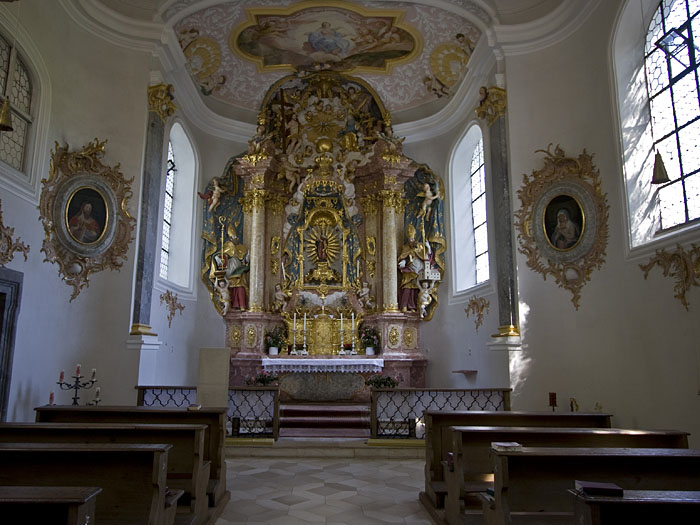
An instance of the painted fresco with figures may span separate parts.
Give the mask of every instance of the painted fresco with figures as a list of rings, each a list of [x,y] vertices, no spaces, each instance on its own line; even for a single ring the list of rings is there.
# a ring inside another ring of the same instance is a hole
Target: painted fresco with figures
[[[439,285],[445,273],[444,189],[442,180],[429,168],[402,155],[402,139],[394,136],[390,115],[374,92],[364,80],[329,70],[300,71],[283,78],[270,88],[258,116],[257,133],[250,139],[247,151],[231,159],[220,177],[212,180],[205,195],[218,196],[218,203],[204,208],[201,278],[210,291],[213,304],[223,316],[232,357],[231,383],[238,384],[264,367],[263,359],[268,351],[264,335],[281,326],[284,339],[275,346],[280,357],[341,359],[346,356],[379,358],[384,372],[402,377],[406,387],[423,384],[426,360],[420,352],[419,323],[431,320],[437,308]],[[375,328],[379,334],[379,348],[366,349],[362,335],[366,328]]]

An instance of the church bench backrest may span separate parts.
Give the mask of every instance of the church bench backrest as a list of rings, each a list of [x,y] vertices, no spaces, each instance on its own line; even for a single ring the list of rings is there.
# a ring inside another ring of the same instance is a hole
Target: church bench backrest
[[[58,525],[85,525],[94,523],[96,497],[103,490],[97,487],[79,487],[7,486],[0,486],[0,515],[5,523],[52,523]]]
[[[571,427],[611,428],[611,415],[600,413],[584,413],[580,412],[570,413],[535,412],[501,411],[430,411],[424,412],[426,450],[425,481],[426,492],[432,501],[436,501],[431,481],[444,481],[441,461],[446,460],[447,454],[452,449],[452,435],[449,427],[462,425],[497,426]]]
[[[700,490],[700,450],[688,449],[642,448],[572,448],[524,447],[518,451],[491,451],[492,465],[494,472],[494,496],[492,501],[485,497],[484,509],[486,523],[493,524],[512,523],[508,515],[518,513],[535,513],[543,517],[548,513],[565,513],[573,515],[574,499],[568,490],[574,487],[575,480],[582,480],[615,483],[625,490]]]
[[[41,443],[0,443],[0,485],[7,486],[80,486],[101,487],[102,491],[97,499],[95,523],[121,523],[157,525],[169,525],[166,515],[166,477],[168,452],[173,446],[165,444],[101,444]]]
[[[211,462],[210,478],[215,484],[210,489],[214,506],[226,493],[226,466],[224,458],[224,448],[226,413],[227,408],[202,408],[197,411],[177,408],[166,408],[123,406],[73,407],[75,406],[41,406],[35,409],[37,422],[113,423],[152,424],[204,424],[208,427],[205,433],[204,460]]]
[[[688,433],[674,430],[638,430],[603,428],[598,429],[584,428],[513,427],[459,426],[450,428],[453,440],[451,448],[453,452],[452,470],[445,473],[447,483],[446,514],[448,523],[461,523],[462,499],[465,495],[465,487],[474,485],[473,481],[490,481],[493,477],[492,463],[490,454],[491,442],[517,442],[524,446],[535,447],[606,447],[645,448],[688,448]],[[477,507],[477,512],[481,505],[472,497],[472,504],[466,503],[466,507]]]
[[[204,447],[207,425],[179,424],[117,424],[97,423],[88,425],[83,423],[1,423],[0,428],[0,443],[44,443],[48,442],[67,443],[146,443],[152,444],[167,443],[173,446],[168,455],[168,487],[184,489],[192,511],[196,516],[198,522],[206,518],[207,508],[206,491],[209,475],[209,466],[204,468]]]

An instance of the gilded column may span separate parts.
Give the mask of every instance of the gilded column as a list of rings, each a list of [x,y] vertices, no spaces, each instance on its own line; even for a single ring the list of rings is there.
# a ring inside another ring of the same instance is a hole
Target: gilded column
[[[160,246],[157,238],[161,181],[163,170],[162,162],[165,140],[165,123],[175,110],[172,85],[158,84],[148,88],[149,113],[141,191],[141,207],[139,220],[138,243],[136,259],[136,271],[134,293],[134,302],[131,335],[153,335],[150,325],[150,315],[154,275],[158,253],[155,247]]]
[[[384,311],[396,312],[398,310],[397,245],[397,238],[396,217],[401,213],[403,206],[403,201],[401,192],[397,190],[382,190],[379,195],[383,202],[382,225],[383,234],[382,257],[383,307]]]
[[[244,212],[250,221],[250,241],[249,254],[250,262],[249,285],[249,311],[256,312],[262,311],[264,299],[264,279],[265,257],[264,239],[265,227],[265,203],[267,192],[258,188],[246,190],[242,202]]]
[[[492,183],[495,229],[496,257],[498,261],[496,268],[496,276],[499,313],[499,328],[494,337],[518,336],[518,304],[515,274],[515,257],[510,183],[509,182],[506,118],[506,90],[496,87],[487,88],[481,87],[482,100],[476,111],[479,118],[486,120],[489,126],[489,137],[492,172]]]

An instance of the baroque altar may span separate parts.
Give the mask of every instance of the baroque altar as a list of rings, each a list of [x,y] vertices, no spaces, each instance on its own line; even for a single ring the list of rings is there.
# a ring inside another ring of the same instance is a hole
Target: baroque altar
[[[420,324],[432,320],[437,307],[439,286],[445,272],[444,189],[442,180],[428,167],[405,157],[401,138],[394,137],[390,115],[369,85],[361,79],[326,70],[301,71],[283,78],[270,87],[259,113],[257,131],[246,152],[230,159],[221,176],[212,180],[201,197],[205,198],[201,276],[215,308],[223,317],[231,360],[230,384],[239,386],[265,368],[274,369],[273,359],[314,360],[344,360],[368,360],[368,366],[356,374],[354,398],[367,397],[363,377],[379,372],[400,378],[402,386],[424,386],[427,362],[421,351]],[[366,356],[360,333],[367,327],[373,327],[379,332],[378,356]],[[294,390],[296,372],[281,372],[280,385],[284,399],[302,399],[304,394]],[[285,336],[277,357],[267,356],[266,334],[279,326]]]

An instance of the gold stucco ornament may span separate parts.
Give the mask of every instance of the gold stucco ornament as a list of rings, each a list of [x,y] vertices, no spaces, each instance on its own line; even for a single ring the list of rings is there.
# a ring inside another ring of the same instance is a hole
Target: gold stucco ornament
[[[518,230],[519,251],[527,257],[526,264],[545,278],[550,274],[559,287],[569,290],[572,294],[572,304],[578,309],[583,286],[589,281],[593,270],[601,268],[605,260],[608,237],[608,223],[609,207],[601,187],[600,173],[593,163],[593,156],[585,151],[575,158],[566,156],[564,150],[557,146],[552,153],[550,144],[546,150],[537,150],[545,154],[544,167],[524,176],[522,186],[518,191],[522,206],[515,214],[515,224]]]

